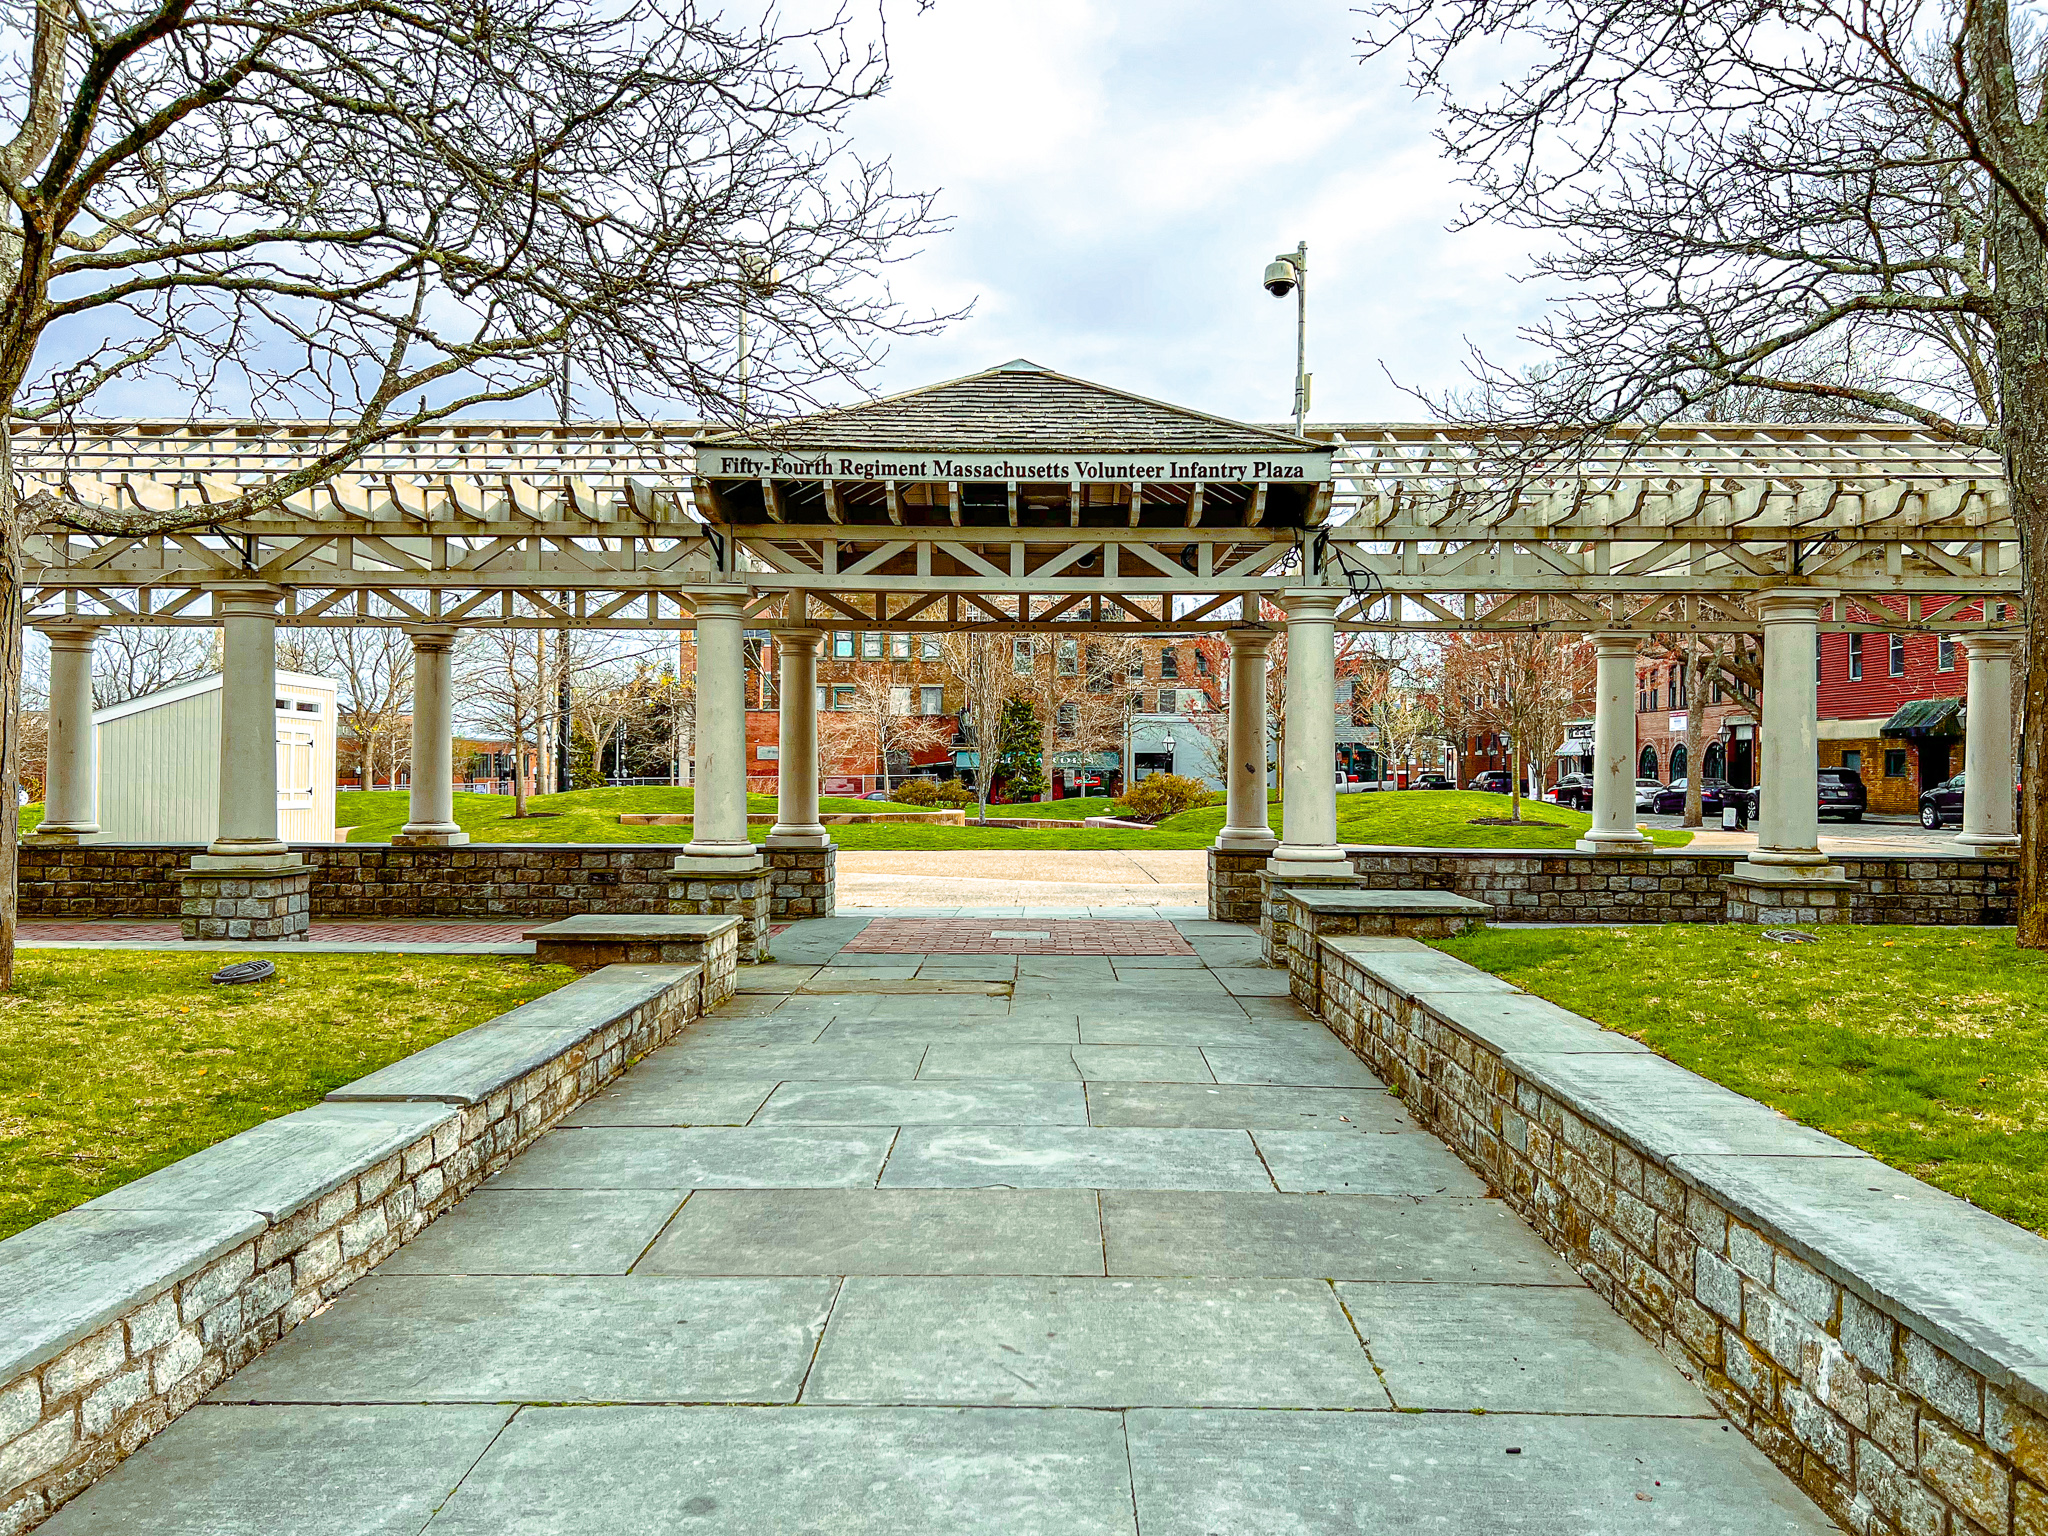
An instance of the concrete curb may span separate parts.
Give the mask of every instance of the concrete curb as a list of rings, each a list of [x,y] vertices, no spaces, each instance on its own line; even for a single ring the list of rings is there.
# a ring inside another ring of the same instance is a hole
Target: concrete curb
[[[33,1527],[412,1237],[647,1051],[671,1039],[701,1012],[705,978],[701,967],[611,966],[375,1072],[307,1109],[264,1123],[0,1242],[0,1536]]]

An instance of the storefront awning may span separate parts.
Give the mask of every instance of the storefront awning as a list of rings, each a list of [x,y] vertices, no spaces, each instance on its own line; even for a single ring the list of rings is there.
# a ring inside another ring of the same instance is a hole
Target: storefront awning
[[[1938,698],[1910,702],[1899,709],[1883,724],[1879,735],[1909,740],[1939,737],[1957,737],[1963,733],[1963,700],[1958,698]]]
[[[1569,738],[1555,750],[1554,758],[1579,758],[1592,756],[1594,751],[1593,742],[1589,739]]]

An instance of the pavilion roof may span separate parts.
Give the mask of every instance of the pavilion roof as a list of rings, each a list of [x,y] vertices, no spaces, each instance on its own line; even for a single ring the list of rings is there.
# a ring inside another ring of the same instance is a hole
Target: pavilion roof
[[[1018,359],[982,372],[853,406],[707,436],[704,447],[759,447],[785,452],[827,448],[890,452],[1076,452],[1130,454],[1161,453],[1269,455],[1327,450],[1330,445],[1306,441],[1286,431],[1239,422],[1117,390]]]

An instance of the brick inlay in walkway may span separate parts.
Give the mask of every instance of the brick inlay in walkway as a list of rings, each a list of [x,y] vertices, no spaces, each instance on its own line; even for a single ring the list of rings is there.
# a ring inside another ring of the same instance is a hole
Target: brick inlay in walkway
[[[527,930],[539,921],[497,922],[455,920],[446,922],[383,921],[344,922],[314,922],[309,935],[311,941],[349,943],[479,943],[498,944],[519,942]],[[36,920],[20,923],[18,933],[20,942],[172,942],[180,939],[180,925],[175,921],[77,921]]]
[[[1191,956],[1196,953],[1171,922],[1161,920],[959,919],[882,918],[873,920],[845,945],[847,952],[913,954]]]

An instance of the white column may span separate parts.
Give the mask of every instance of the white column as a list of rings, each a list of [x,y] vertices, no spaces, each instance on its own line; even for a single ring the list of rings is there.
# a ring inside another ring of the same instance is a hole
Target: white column
[[[276,605],[280,594],[271,588],[215,594],[215,611],[223,629],[224,671],[221,705],[219,816],[217,834],[207,853],[212,858],[285,862],[289,855],[278,835],[276,755],[275,654]]]
[[[45,815],[35,835],[50,842],[74,843],[101,831],[97,819],[97,768],[91,680],[92,647],[99,627],[87,623],[41,626],[50,646],[49,699],[44,803]]]
[[[452,813],[453,739],[451,659],[458,632],[453,626],[410,626],[406,629],[412,645],[413,700],[411,730],[411,774],[408,821],[391,840],[397,846],[454,846],[471,840],[455,821]]]
[[[1276,841],[1270,829],[1268,791],[1268,746],[1266,694],[1268,650],[1273,631],[1263,626],[1233,629],[1227,633],[1232,655],[1228,705],[1229,748],[1226,769],[1227,819],[1213,846],[1224,851],[1256,852],[1271,849]]]
[[[1349,875],[1351,867],[1336,839],[1334,619],[1344,592],[1328,589],[1302,589],[1282,592],[1276,602],[1287,615],[1287,660],[1283,777],[1283,833],[1268,866],[1272,873],[1291,876]]]
[[[746,813],[745,710],[743,635],[746,595],[743,591],[699,593],[696,599],[696,760],[693,837],[674,867],[687,871],[711,870],[738,873],[764,867],[759,849],[749,841]]]
[[[819,650],[825,634],[813,628],[779,630],[775,638],[780,654],[780,703],[778,724],[777,819],[765,841],[769,848],[823,848],[829,846],[830,836],[819,820],[819,772],[816,694]]]
[[[1748,861],[1758,866],[1825,867],[1828,857],[1818,849],[1818,786],[1815,647],[1820,610],[1829,595],[1798,590],[1763,593],[1755,602],[1764,628],[1764,681],[1760,752],[1761,799],[1757,848]]]
[[[1577,846],[1581,851],[1640,852],[1654,846],[1638,832],[1635,820],[1635,664],[1639,640],[1632,634],[1607,632],[1595,635],[1596,671],[1592,824]]]
[[[2012,661],[2024,637],[2020,633],[1988,631],[1962,636],[1968,659],[1965,754],[1965,787],[1962,828],[1955,841],[1966,848],[1987,853],[2016,852],[2021,844],[2014,822],[2012,752],[2014,737],[2011,704]]]

